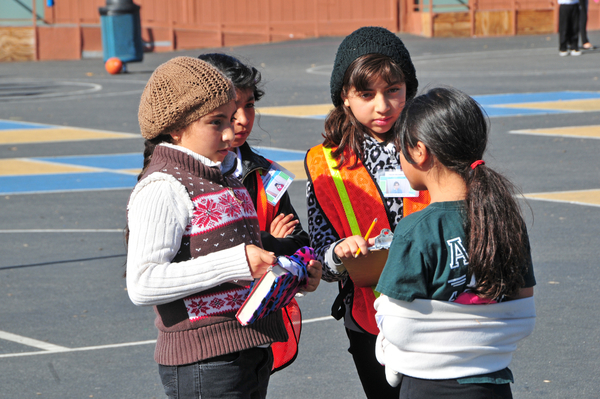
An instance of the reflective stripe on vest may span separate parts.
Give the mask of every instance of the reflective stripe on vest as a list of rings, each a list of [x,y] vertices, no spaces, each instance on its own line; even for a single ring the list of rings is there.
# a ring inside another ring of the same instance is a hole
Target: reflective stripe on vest
[[[388,216],[381,194],[371,176],[359,159],[357,167],[350,170],[345,167],[334,169],[337,164],[331,155],[335,148],[326,148],[321,145],[310,149],[306,158],[306,167],[313,183],[314,192],[321,207],[340,238],[364,234],[375,217],[379,219],[372,233],[375,237],[384,228],[390,228]],[[375,311],[373,305],[375,298],[374,289],[367,287],[355,287],[352,309],[352,316],[355,322],[366,331],[375,335],[379,332],[375,320]],[[403,198],[404,215],[423,209],[430,202],[428,191],[422,191],[418,198]],[[340,194],[335,175],[342,182],[343,190]],[[353,228],[352,218],[357,222],[358,229]],[[346,211],[348,205],[343,205],[345,200],[349,205],[351,211]],[[355,159],[349,159],[348,164],[353,164]],[[342,199],[345,191],[347,200]],[[357,214],[354,209],[360,210]]]
[[[351,230],[353,235],[360,235],[362,236],[360,228],[357,220],[342,177],[340,171],[336,169],[337,163],[332,154],[332,148],[322,147],[329,169],[330,174],[336,187],[337,191],[346,215]]]

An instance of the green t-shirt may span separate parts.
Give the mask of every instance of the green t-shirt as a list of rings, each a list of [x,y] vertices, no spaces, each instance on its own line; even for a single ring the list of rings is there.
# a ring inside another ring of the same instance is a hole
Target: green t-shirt
[[[463,223],[466,210],[464,201],[434,202],[423,210],[412,214],[402,219],[396,228],[387,261],[379,280],[376,291],[394,299],[411,302],[415,299],[430,299],[446,301],[452,301],[467,288],[468,256],[465,246],[466,242]],[[458,379],[462,383],[506,383],[513,380],[512,373],[508,368],[494,373]],[[535,286],[535,279],[530,255],[529,255],[527,272],[525,276],[525,287]]]

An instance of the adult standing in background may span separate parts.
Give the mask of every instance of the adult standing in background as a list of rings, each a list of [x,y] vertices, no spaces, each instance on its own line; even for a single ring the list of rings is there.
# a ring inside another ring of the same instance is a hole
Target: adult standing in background
[[[582,46],[582,49],[587,50],[595,49],[595,46],[590,43],[587,34],[587,18],[588,12],[589,0],[579,0],[579,11],[580,15],[579,22],[579,27]]]
[[[571,55],[574,56],[578,56],[582,54],[578,47],[579,37],[579,0],[558,0],[559,6],[559,55],[562,57]]]

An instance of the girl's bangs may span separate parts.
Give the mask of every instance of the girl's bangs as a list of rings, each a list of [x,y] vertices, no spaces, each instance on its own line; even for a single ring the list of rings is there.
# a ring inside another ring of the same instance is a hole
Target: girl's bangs
[[[360,58],[355,61],[360,63],[353,69],[353,73],[350,75],[347,87],[348,89],[353,87],[358,91],[362,91],[367,90],[372,82],[378,79],[382,79],[389,85],[401,83],[405,83],[404,75],[401,69],[387,57],[378,55],[378,58],[366,58],[370,55],[366,55],[364,62],[360,62]]]

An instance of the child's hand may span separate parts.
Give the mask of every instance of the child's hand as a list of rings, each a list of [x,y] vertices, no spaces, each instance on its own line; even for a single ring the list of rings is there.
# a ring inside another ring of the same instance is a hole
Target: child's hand
[[[334,250],[335,254],[341,259],[346,258],[354,258],[357,251],[360,248],[359,256],[363,256],[367,254],[368,250],[369,243],[366,242],[362,236],[358,235],[345,238],[344,240],[337,244]],[[373,238],[368,241],[374,240]]]
[[[261,248],[254,245],[246,245],[245,250],[252,277],[255,278],[259,278],[263,276],[266,272],[268,268],[274,264],[277,260],[273,252],[269,252]]]
[[[301,287],[302,291],[308,292],[312,292],[316,290],[320,282],[322,273],[322,264],[318,261],[312,260],[308,263],[307,268],[308,276],[308,280],[305,286]]]
[[[285,214],[280,214],[275,217],[271,223],[269,233],[277,238],[283,238],[292,233],[295,227],[299,222],[296,218],[295,220],[293,214],[283,215]]]

